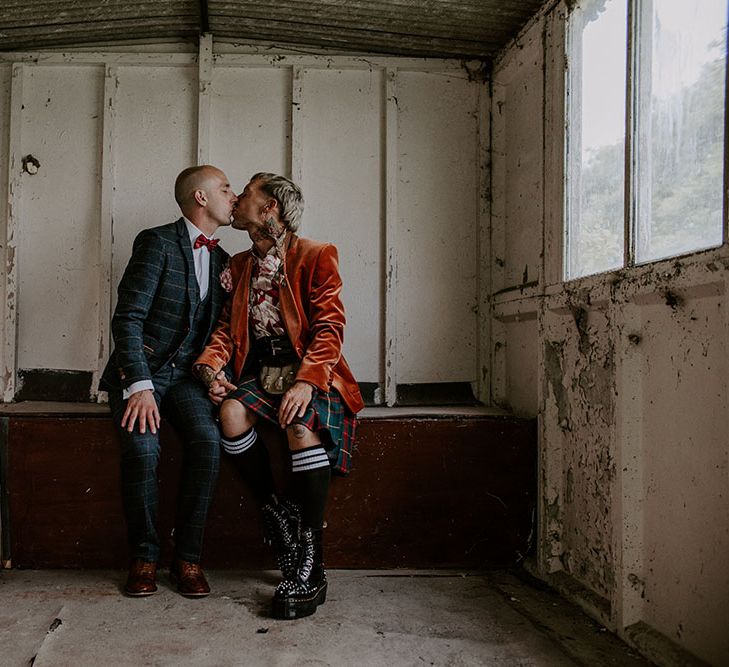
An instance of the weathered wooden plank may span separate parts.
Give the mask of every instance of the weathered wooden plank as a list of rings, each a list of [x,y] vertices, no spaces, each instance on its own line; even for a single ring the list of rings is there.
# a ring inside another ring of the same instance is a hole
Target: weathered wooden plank
[[[491,207],[491,171],[490,158],[491,136],[490,107],[491,101],[490,92],[486,85],[481,85],[478,91],[478,133],[477,162],[479,207],[478,212],[478,314],[479,320],[478,343],[477,386],[476,397],[486,405],[491,405],[491,295],[492,291],[491,274],[491,244],[490,229]]]
[[[385,246],[386,250],[385,269],[385,355],[384,402],[389,406],[395,405],[397,398],[398,364],[397,343],[397,186],[398,175],[397,171],[398,159],[397,124],[397,70],[392,68],[385,71]]]
[[[111,271],[113,256],[113,207],[114,185],[114,126],[116,115],[116,93],[118,82],[117,66],[106,66],[105,71],[103,107],[101,165],[102,176],[100,202],[99,309],[98,364],[92,380],[91,394],[97,396],[101,373],[111,350],[111,333],[110,329],[112,294]]]
[[[290,7],[293,12],[305,16],[311,16],[312,12],[336,14],[354,13],[374,17],[386,15],[406,14],[414,18],[458,16],[465,18],[476,16],[482,17],[486,20],[511,19],[512,25],[515,19],[530,17],[543,3],[539,0],[520,2],[500,2],[496,0],[440,0],[436,3],[430,3],[425,7],[422,2],[410,0],[352,0],[345,3],[335,0],[316,0],[308,3],[296,2],[253,2],[249,0],[233,1],[229,0],[219,2],[212,0],[209,3],[211,14],[232,9],[247,13],[258,8]]]
[[[493,54],[515,35],[543,4],[543,0],[531,0],[527,2],[498,2],[494,0],[444,0],[426,4],[409,0],[355,0],[346,3],[339,0],[314,0],[307,2],[265,0],[261,2],[210,1],[208,14],[210,29],[217,39],[223,38],[297,44],[354,51],[428,55],[443,57],[484,56]],[[17,49],[32,45],[39,47],[86,42],[193,35],[201,31],[199,6],[196,0],[151,2],[147,0],[132,0],[127,3],[110,3],[99,0],[52,1],[28,3],[24,0],[6,0],[0,23],[0,36],[6,49]]]
[[[425,35],[442,35],[453,34],[456,38],[469,35],[480,36],[487,32],[502,32],[514,34],[519,26],[513,19],[489,15],[481,9],[466,11],[451,11],[415,12],[410,8],[400,10],[389,5],[376,12],[370,9],[346,6],[332,7],[315,3],[302,11],[301,4],[290,1],[270,5],[260,4],[242,9],[241,5],[233,3],[217,3],[210,18],[230,20],[243,16],[253,19],[289,21],[311,26],[326,27],[346,26],[364,31],[385,29],[393,33],[400,29],[413,30]],[[528,12],[523,18],[524,22],[529,18]]]
[[[221,23],[211,18],[211,27],[214,32],[222,37],[239,38],[249,37],[257,40],[269,40],[281,43],[295,41],[330,47],[338,46],[365,51],[370,50],[391,52],[422,52],[436,54],[442,53],[479,56],[487,55],[512,34],[494,36],[486,35],[477,39],[465,39],[436,36],[424,36],[410,35],[389,31],[363,31],[342,26],[325,32],[317,26],[305,25],[292,21],[272,20],[262,25],[261,19],[248,19],[244,17],[232,17]]]
[[[131,38],[138,34],[145,34],[147,30],[159,33],[173,31],[176,35],[191,29],[197,31],[197,19],[193,17],[170,16],[170,17],[153,16],[126,20],[112,21],[97,21],[89,23],[78,22],[7,28],[0,26],[0,38],[9,40],[30,37],[38,39],[44,39],[50,36],[72,33],[82,36],[104,34],[108,39]]]
[[[5,302],[3,310],[4,343],[2,376],[3,390],[3,402],[13,401],[16,382],[18,286],[17,249],[18,243],[17,232],[21,218],[21,130],[23,106],[23,64],[14,64],[12,70],[9,125],[10,129],[8,169],[7,176],[7,198],[4,260],[5,264]]]
[[[198,120],[197,143],[197,165],[210,163],[211,104],[211,87],[213,75],[213,37],[211,33],[207,33],[199,39],[198,76]]]

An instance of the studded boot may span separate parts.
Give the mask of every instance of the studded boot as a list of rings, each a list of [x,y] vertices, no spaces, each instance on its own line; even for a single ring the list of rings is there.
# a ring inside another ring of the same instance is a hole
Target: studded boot
[[[293,576],[298,560],[298,548],[300,536],[300,511],[296,504],[287,500],[280,502],[273,502],[267,503],[261,507],[261,511],[263,519],[264,537],[264,542],[272,546],[278,566],[285,580]]]
[[[273,614],[274,618],[286,620],[300,618],[313,614],[319,605],[324,603],[326,599],[327,583],[326,574],[323,563],[322,546],[322,530],[302,529],[299,556],[293,576],[282,581],[276,589],[273,601]]]

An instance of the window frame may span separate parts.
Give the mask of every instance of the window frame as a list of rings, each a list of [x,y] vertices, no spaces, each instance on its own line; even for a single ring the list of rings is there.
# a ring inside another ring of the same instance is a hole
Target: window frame
[[[640,192],[650,188],[650,175],[640,157],[647,148],[648,136],[640,131],[650,113],[650,99],[641,94],[647,77],[651,76],[651,39],[642,38],[647,25],[652,25],[653,0],[626,0],[627,17],[626,42],[624,161],[623,266],[589,272],[582,275],[570,275],[570,261],[574,251],[571,243],[572,187],[573,170],[572,161],[575,150],[571,132],[575,93],[573,85],[576,79],[575,68],[570,66],[573,61],[574,30],[571,23],[574,12],[582,6],[580,0],[566,3],[563,54],[565,66],[563,85],[564,116],[563,205],[561,282],[569,283],[597,276],[607,276],[633,267],[648,266],[726,247],[729,242],[729,37],[726,38],[724,54],[724,95],[722,225],[720,243],[655,259],[638,260],[638,224],[650,225],[648,197]],[[729,1],[726,12],[729,16]],[[729,26],[729,17],[724,26]],[[581,86],[576,92],[581,95]]]

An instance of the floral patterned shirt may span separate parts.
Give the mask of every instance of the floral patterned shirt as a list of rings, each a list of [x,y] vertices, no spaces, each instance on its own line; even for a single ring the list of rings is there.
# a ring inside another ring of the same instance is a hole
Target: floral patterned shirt
[[[286,335],[279,306],[279,293],[280,281],[283,275],[283,269],[281,259],[274,253],[269,253],[263,259],[254,254],[255,261],[252,270],[249,303],[249,314],[255,338]]]

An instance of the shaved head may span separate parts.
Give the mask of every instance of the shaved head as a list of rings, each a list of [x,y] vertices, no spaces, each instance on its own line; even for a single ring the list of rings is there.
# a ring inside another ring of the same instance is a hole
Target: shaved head
[[[178,176],[175,183],[175,198],[184,217],[210,237],[218,227],[231,225],[232,214],[237,198],[225,173],[213,165],[201,165],[184,169]]]
[[[182,211],[185,212],[194,202],[194,193],[198,190],[203,190],[207,191],[213,178],[225,177],[222,171],[211,165],[202,165],[185,169],[177,177],[174,190],[175,198]]]

